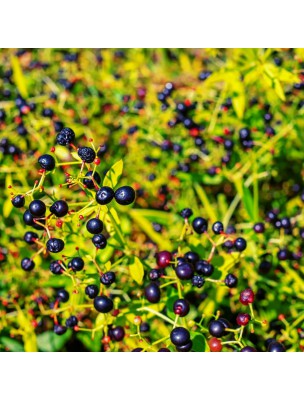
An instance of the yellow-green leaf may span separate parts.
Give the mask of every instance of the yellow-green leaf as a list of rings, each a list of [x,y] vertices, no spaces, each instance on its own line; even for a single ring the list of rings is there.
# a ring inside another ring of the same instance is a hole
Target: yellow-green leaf
[[[13,73],[13,79],[18,89],[18,90],[23,97],[26,98],[28,97],[26,82],[20,63],[18,57],[14,56],[11,57],[11,62]]]
[[[244,114],[245,108],[245,96],[244,94],[240,94],[237,96],[232,98],[232,104],[235,111],[239,119],[242,119]]]
[[[274,80],[274,85],[275,91],[278,96],[281,100],[285,101],[285,95],[281,84],[279,80],[277,79]]]
[[[122,174],[123,168],[123,160],[121,159],[113,165],[107,173],[103,181],[103,186],[108,186],[112,188],[115,188],[116,184],[117,186],[118,181]]]
[[[139,284],[141,284],[143,279],[144,273],[144,269],[143,265],[138,257],[134,257],[134,262],[129,267],[131,277]]]

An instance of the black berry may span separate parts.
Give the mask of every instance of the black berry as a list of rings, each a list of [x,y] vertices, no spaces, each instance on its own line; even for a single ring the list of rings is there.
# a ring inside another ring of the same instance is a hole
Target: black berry
[[[44,203],[40,200],[33,200],[30,204],[29,206],[29,210],[33,217],[41,217],[45,214],[46,210],[46,207]]]
[[[54,214],[55,216],[59,217],[63,217],[68,213],[69,209],[67,202],[62,200],[57,200],[59,201],[54,202],[52,206],[50,208],[50,212]]]
[[[46,246],[48,251],[53,253],[57,253],[63,250],[64,246],[64,241],[60,239],[56,238],[52,238],[47,241]]]
[[[102,186],[96,193],[96,197],[95,197],[98,204],[105,205],[111,202],[114,197],[114,193],[113,189],[107,186]]]
[[[189,302],[185,299],[179,299],[175,301],[173,305],[173,309],[174,313],[182,317],[186,316],[189,312],[190,310],[190,306]]]
[[[102,232],[103,228],[103,222],[98,218],[92,218],[87,222],[86,227],[87,231],[92,234],[99,234]]]
[[[113,302],[109,297],[102,295],[100,296],[95,297],[94,302],[94,306],[97,311],[102,313],[106,313],[110,312],[113,308]]]
[[[208,227],[208,223],[206,219],[199,217],[198,217],[194,219],[192,223],[193,228],[196,233],[201,234],[207,231]]]
[[[96,184],[99,185],[101,181],[100,175],[95,171],[93,175],[93,171],[88,171],[85,176],[88,177],[83,180],[83,184],[88,188],[90,189],[94,189],[95,185],[94,185],[94,180],[95,181]],[[92,176],[93,178],[92,180]]]
[[[38,162],[40,164],[41,168],[47,171],[52,171],[55,167],[55,160],[53,156],[46,154],[39,157]]]
[[[24,196],[20,195],[15,196],[12,200],[12,203],[14,207],[19,208],[23,207],[25,203],[25,199]]]
[[[97,285],[92,284],[87,286],[86,286],[85,290],[85,294],[91,299],[95,298],[98,294],[99,293],[99,289]]]
[[[95,160],[96,156],[96,154],[94,150],[92,148],[88,147],[82,147],[78,149],[78,154],[81,159],[82,160],[87,163],[91,163]]]
[[[186,263],[182,263],[176,267],[175,272],[177,276],[180,280],[190,280],[194,276],[194,272],[193,268],[190,264]]]
[[[182,327],[177,327],[172,330],[170,336],[171,342],[176,346],[182,346],[187,344],[190,340],[190,334],[188,330]]]
[[[218,235],[224,232],[224,228],[222,223],[219,221],[218,221],[214,223],[212,227],[213,232]]]
[[[81,271],[84,267],[84,262],[82,258],[78,257],[74,257],[71,261],[69,265],[70,265],[71,269],[75,272],[77,271]]]
[[[121,187],[115,191],[115,195],[114,196],[117,203],[121,205],[128,205],[132,204],[135,200],[135,192],[133,188],[129,186],[123,186]]]
[[[109,286],[115,282],[116,278],[116,276],[114,272],[110,271],[108,271],[101,276],[100,281],[103,285],[108,286]]]
[[[21,266],[24,271],[30,271],[34,269],[35,265],[34,261],[29,258],[23,258],[21,262]]]
[[[225,278],[225,285],[230,288],[232,288],[236,287],[238,283],[238,279],[235,275],[231,274],[227,274]]]
[[[75,135],[74,131],[70,128],[63,128],[57,136],[56,141],[59,145],[66,146],[72,143],[75,139]]]
[[[107,240],[104,235],[100,234],[97,234],[93,236],[92,241],[95,247],[99,249],[104,249],[107,245]]]
[[[157,303],[160,301],[161,293],[159,287],[156,283],[152,282],[147,286],[145,288],[144,293],[147,300],[151,303]]]

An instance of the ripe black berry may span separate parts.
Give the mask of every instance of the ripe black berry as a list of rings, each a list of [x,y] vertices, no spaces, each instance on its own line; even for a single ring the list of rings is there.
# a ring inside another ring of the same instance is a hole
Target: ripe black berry
[[[114,196],[117,203],[121,205],[128,205],[132,204],[135,200],[135,192],[133,188],[129,186],[123,186],[121,187],[115,191],[115,195]]]
[[[64,217],[68,212],[69,208],[67,202],[62,200],[57,200],[59,201],[54,202],[52,206],[50,208],[50,212],[54,214],[55,216],[60,217]]]
[[[94,234],[99,234],[102,232],[103,228],[103,222],[98,218],[93,218],[89,220],[86,225],[86,229],[87,229],[89,233]]]
[[[102,186],[96,193],[96,197],[95,197],[98,204],[105,205],[111,202],[114,197],[114,193],[113,189],[107,186]]]
[[[288,260],[290,257],[290,252],[286,249],[280,249],[277,254],[277,256],[278,260],[283,261]]]
[[[171,342],[176,346],[182,346],[187,344],[190,340],[190,334],[188,330],[182,327],[179,327],[175,328],[171,331],[170,336]]]
[[[61,289],[57,291],[56,299],[59,301],[64,303],[68,301],[70,296],[69,297],[69,293],[64,289]]]
[[[149,278],[151,281],[155,281],[159,279],[161,275],[161,271],[156,269],[152,269],[149,273]]]
[[[264,233],[265,229],[265,227],[263,223],[256,223],[253,228],[256,233],[261,234],[259,233]]]
[[[23,207],[25,203],[25,199],[24,196],[20,195],[15,196],[12,200],[12,203],[14,207],[19,208]]]
[[[63,335],[67,330],[68,329],[64,326],[56,324],[55,326],[54,324],[54,333],[58,335]]]
[[[116,276],[114,272],[110,271],[108,271],[101,276],[100,281],[103,285],[108,286],[109,286],[115,282],[116,278]]]
[[[156,262],[158,267],[160,268],[164,268],[168,266],[172,260],[172,254],[168,251],[162,251],[156,254]]]
[[[152,282],[147,286],[145,288],[144,293],[147,300],[151,303],[157,303],[160,301],[161,293],[161,292],[158,285],[156,283]]]
[[[76,316],[73,316],[69,317],[66,321],[66,327],[68,328],[72,328],[76,326],[77,326],[78,322],[78,320]]]
[[[232,288],[236,287],[238,283],[238,279],[235,275],[231,274],[227,274],[225,278],[225,285],[230,288]]]
[[[121,326],[117,326],[117,327],[109,329],[108,333],[110,337],[113,341],[118,341],[116,342],[122,341],[125,335],[125,332],[123,327]]]
[[[70,128],[63,128],[57,136],[56,141],[59,145],[65,146],[72,143],[75,139],[75,135],[74,131]]]
[[[212,227],[213,232],[218,235],[219,234],[223,233],[224,232],[224,228],[222,223],[219,221],[218,221],[214,223]]]
[[[189,352],[191,349],[193,345],[193,343],[190,339],[186,344],[178,346],[176,346],[176,350],[179,352]]]
[[[208,277],[212,275],[214,271],[214,267],[211,264],[204,260],[199,260],[195,265],[195,271],[200,275],[206,276]]]
[[[83,180],[83,184],[88,188],[90,189],[94,189],[95,185],[94,185],[94,180],[95,181],[96,184],[99,185],[101,181],[100,175],[95,171],[93,175],[93,173],[93,171],[88,171],[85,176],[88,177]],[[93,177],[94,178],[92,180],[92,175]],[[113,194],[114,196],[114,193]]]
[[[270,273],[268,272],[270,271],[272,267],[272,263],[270,261],[264,260],[262,260],[258,268],[259,273],[263,275],[264,274]]]
[[[87,163],[91,163],[95,160],[96,156],[96,154],[94,150],[92,148],[88,147],[80,147],[78,150],[78,154],[79,156],[83,161]]]
[[[256,352],[256,349],[254,347],[248,346],[246,346],[242,348],[241,352]]]
[[[209,330],[209,332],[213,337],[220,338],[225,335],[225,328],[224,324],[220,321],[219,320],[215,320],[211,322],[210,323],[208,328]]]
[[[189,218],[193,215],[193,211],[189,208],[187,208],[183,209],[180,213],[180,214],[184,219],[188,219]]]
[[[21,262],[21,266],[24,271],[30,271],[34,269],[35,265],[34,261],[29,258],[23,258]]]
[[[47,154],[43,154],[45,155],[40,156],[38,160],[39,165],[40,163],[41,168],[47,171],[52,171],[55,167],[55,160],[53,156]]]
[[[196,233],[201,234],[207,231],[208,227],[208,223],[206,219],[199,217],[198,217],[194,219],[192,223],[193,228]]]
[[[24,241],[29,244],[31,244],[35,243],[35,239],[38,239],[38,235],[34,232],[29,231],[25,233],[24,237]]]
[[[253,303],[255,297],[253,292],[250,288],[246,288],[248,289],[243,290],[240,295],[240,301],[243,305],[247,305]]]
[[[84,262],[82,258],[78,257],[74,257],[69,264],[71,268],[74,272],[79,271],[81,271],[84,267]]]
[[[113,308],[113,301],[109,298],[106,296],[103,295],[95,297],[94,302],[94,306],[96,310],[102,313],[106,313],[110,312]]]
[[[107,240],[104,235],[100,234],[97,234],[93,236],[92,241],[95,247],[99,249],[104,249],[107,245]]]
[[[198,275],[194,275],[192,279],[192,285],[196,287],[200,288],[204,285],[205,281],[204,278]]]
[[[86,286],[85,290],[85,294],[91,299],[95,298],[98,294],[99,293],[99,289],[97,285],[92,284],[87,286]]]
[[[234,245],[236,249],[237,250],[241,252],[242,251],[246,249],[247,245],[247,243],[245,239],[241,238],[237,238],[235,241]]]
[[[58,275],[62,274],[63,270],[64,270],[60,262],[56,260],[55,260],[50,263],[50,267],[49,268],[52,273],[56,275]]]
[[[284,352],[286,351],[284,346],[280,343],[275,341],[272,341],[268,346],[267,351],[270,352]]]
[[[44,203],[40,200],[34,200],[30,203],[29,208],[29,210],[33,217],[40,217],[44,215],[46,211],[46,207]]]
[[[176,267],[175,272],[177,276],[180,280],[188,280],[193,278],[194,272],[193,268],[190,264],[186,263],[182,263]]]
[[[189,312],[190,310],[190,306],[189,302],[185,299],[179,299],[175,301],[173,305],[173,309],[174,313],[182,317],[186,316]]]
[[[186,253],[185,252],[184,258],[185,256],[186,261],[194,265],[195,263],[199,261],[199,255],[195,252],[190,251]]]
[[[46,246],[48,251],[53,253],[57,253],[63,250],[64,246],[64,241],[60,239],[56,238],[52,238],[47,241]]]

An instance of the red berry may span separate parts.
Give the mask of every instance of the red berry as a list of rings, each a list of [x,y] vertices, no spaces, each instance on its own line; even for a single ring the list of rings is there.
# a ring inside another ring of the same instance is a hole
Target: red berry
[[[243,290],[240,295],[240,301],[243,305],[247,305],[253,303],[255,297],[253,292],[250,288],[246,288],[248,289]]]
[[[251,319],[250,315],[246,313],[241,313],[237,315],[236,321],[238,325],[242,326],[246,326],[249,322]]]
[[[159,268],[164,268],[168,266],[172,260],[172,254],[168,251],[161,251],[156,255],[156,259],[157,265]]]
[[[216,338],[213,338],[208,341],[208,344],[211,352],[219,352],[221,351],[223,346],[222,347],[221,340],[220,340]]]

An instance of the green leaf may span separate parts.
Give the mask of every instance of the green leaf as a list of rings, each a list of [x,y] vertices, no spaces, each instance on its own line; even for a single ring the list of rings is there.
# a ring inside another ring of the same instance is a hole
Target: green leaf
[[[11,56],[11,62],[13,73],[13,79],[18,89],[18,90],[23,97],[26,98],[28,97],[26,82],[18,57],[14,56]]]
[[[4,202],[3,207],[3,216],[6,218],[8,218],[13,208],[13,206],[11,201],[9,198]]]
[[[197,352],[205,352],[206,350],[206,339],[204,335],[200,333],[196,332],[192,334],[191,333],[193,345],[192,347],[192,351]]]
[[[24,352],[24,349],[22,344],[16,340],[12,339],[8,337],[2,337],[1,339],[1,343],[7,348],[11,351],[14,352]]]
[[[243,189],[243,203],[246,210],[252,221],[254,221],[254,203],[252,195],[249,189],[244,184]]]
[[[47,331],[37,336],[38,349],[41,351],[46,352],[55,352],[61,350],[64,345],[69,339],[72,333],[71,331],[67,331],[66,333],[62,335],[58,335],[53,332],[49,331]]]
[[[129,266],[130,274],[134,281],[140,284],[142,283],[144,274],[144,269],[143,265],[138,257],[135,256],[134,258],[134,262]]]
[[[107,173],[103,181],[103,186],[108,186],[112,188],[115,188],[116,184],[117,186],[118,181],[122,174],[123,168],[123,160],[121,159],[113,165]]]

